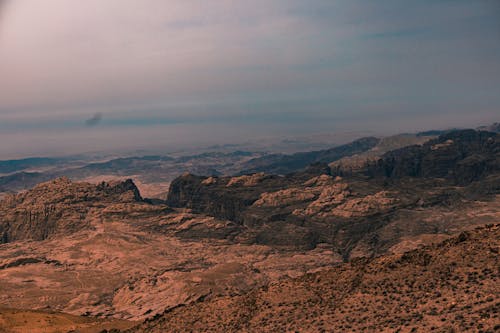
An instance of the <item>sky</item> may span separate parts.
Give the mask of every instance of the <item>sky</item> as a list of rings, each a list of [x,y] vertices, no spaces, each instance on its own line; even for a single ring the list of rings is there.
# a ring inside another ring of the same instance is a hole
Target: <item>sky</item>
[[[377,0],[260,0],[248,1],[210,0],[0,0],[0,159],[38,155],[55,155],[93,151],[155,147],[170,149],[181,146],[245,142],[265,138],[281,138],[327,133],[386,134],[435,128],[472,127],[500,120],[500,2],[496,0]]]

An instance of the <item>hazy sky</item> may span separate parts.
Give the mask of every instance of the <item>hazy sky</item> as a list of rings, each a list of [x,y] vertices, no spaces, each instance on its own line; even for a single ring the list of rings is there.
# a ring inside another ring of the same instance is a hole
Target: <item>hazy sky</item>
[[[259,137],[306,135],[310,133],[356,131],[370,133],[381,133],[456,126],[472,126],[500,120],[500,0],[406,0],[255,0],[251,1],[125,0],[0,0],[0,158],[118,148],[247,141]]]

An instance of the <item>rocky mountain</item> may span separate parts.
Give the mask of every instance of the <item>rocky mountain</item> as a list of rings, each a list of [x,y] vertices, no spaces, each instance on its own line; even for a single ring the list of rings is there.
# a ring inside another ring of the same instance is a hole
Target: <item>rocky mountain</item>
[[[345,260],[358,256],[369,256],[381,254],[407,237],[414,237],[420,234],[446,234],[471,224],[459,216],[465,211],[475,214],[481,210],[477,205],[477,199],[483,201],[493,215],[483,215],[486,219],[472,219],[478,223],[493,222],[496,217],[497,195],[500,189],[500,176],[494,162],[498,157],[498,147],[495,135],[487,132],[461,131],[447,134],[422,146],[414,146],[388,153],[375,164],[377,170],[387,170],[390,161],[398,173],[373,173],[369,162],[365,173],[340,176],[330,175],[328,167],[319,165],[302,172],[282,176],[259,173],[234,177],[207,177],[185,174],[172,182],[166,203],[173,207],[191,209],[195,212],[229,220],[244,227],[244,239],[249,242],[268,245],[311,249],[320,244],[330,244]],[[470,160],[470,154],[480,155],[486,166],[482,169],[465,167],[461,162]],[[438,220],[448,214],[454,215],[454,219],[429,224],[427,218],[434,215]],[[459,183],[465,186],[456,187],[457,173],[453,174],[454,170],[462,170],[458,179],[467,181]],[[415,173],[415,165],[422,165],[423,172]],[[451,183],[442,176],[454,175]],[[419,163],[415,156],[421,158],[423,162]],[[445,149],[442,154],[436,149]],[[480,177],[475,176],[478,172],[482,172]],[[392,156],[402,156],[398,160]]]
[[[500,306],[498,299],[498,253],[500,245],[500,226],[496,224],[466,232],[436,245],[426,247],[399,255],[381,257],[374,259],[361,259],[320,272],[308,274],[298,278],[275,281],[261,288],[240,296],[230,296],[197,301],[189,305],[171,309],[125,332],[180,332],[186,329],[197,332],[415,332],[494,332],[498,330]]]

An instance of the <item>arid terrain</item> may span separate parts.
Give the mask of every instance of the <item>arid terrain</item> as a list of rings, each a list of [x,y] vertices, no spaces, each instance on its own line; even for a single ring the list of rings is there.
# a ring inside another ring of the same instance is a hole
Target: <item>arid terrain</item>
[[[5,196],[0,203],[0,332],[90,332],[113,328],[138,332],[229,331],[309,331],[474,331],[493,332],[498,321],[498,223],[500,219],[500,134],[486,131],[463,130],[447,132],[436,138],[418,136],[380,140],[367,138],[336,148],[304,154],[280,156],[269,165],[267,159],[248,160],[230,175],[197,175],[186,172],[169,183],[168,193],[152,198],[132,180],[122,180],[125,175],[108,174],[115,162],[106,167],[103,174],[85,174],[93,183],[60,177],[43,182],[30,189]],[[161,158],[156,157],[127,163],[141,169]],[[269,168],[271,173],[261,171],[242,175],[249,165]]]
[[[341,264],[332,269],[305,275],[299,278],[277,281],[243,296],[221,297],[175,308],[126,332],[183,332],[187,326],[193,332],[427,332],[495,332],[500,328],[499,320],[500,302],[498,298],[500,225],[490,226],[459,234],[459,235],[434,246],[429,246],[400,255],[385,256],[375,259],[360,259],[347,264]]]

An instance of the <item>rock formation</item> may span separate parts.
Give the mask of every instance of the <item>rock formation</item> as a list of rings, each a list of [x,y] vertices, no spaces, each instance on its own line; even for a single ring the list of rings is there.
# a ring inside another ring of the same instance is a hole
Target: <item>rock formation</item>
[[[24,239],[43,240],[55,234],[67,235],[88,227],[89,223],[87,216],[93,208],[102,206],[110,202],[140,202],[142,199],[137,188],[131,180],[114,183],[102,183],[96,186],[88,183],[73,183],[68,179],[63,177],[38,185],[29,191],[9,196],[0,202],[0,244]]]
[[[242,242],[309,249],[321,244],[329,244],[347,260],[352,256],[382,254],[400,241],[401,237],[414,236],[420,233],[447,234],[451,230],[468,224],[459,217],[447,228],[445,224],[431,227],[423,222],[424,216],[420,211],[426,211],[429,216],[444,214],[444,210],[460,211],[466,207],[473,207],[476,200],[492,201],[500,189],[498,134],[483,131],[463,130],[447,133],[420,146],[413,146],[389,152],[376,162],[369,162],[362,168],[351,174],[333,170],[333,176],[319,163],[304,171],[281,176],[260,173],[235,177],[204,177],[186,174],[173,181],[166,202],[173,207],[191,209],[195,212],[234,222],[242,227],[238,239]],[[397,236],[391,230],[401,230]]]

